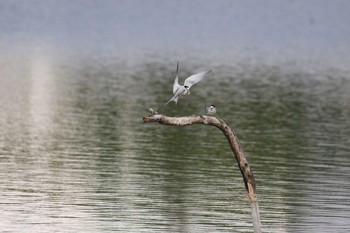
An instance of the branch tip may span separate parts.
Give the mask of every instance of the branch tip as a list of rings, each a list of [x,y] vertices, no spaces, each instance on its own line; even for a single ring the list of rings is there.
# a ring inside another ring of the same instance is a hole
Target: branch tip
[[[151,108],[147,109],[151,112],[151,115],[154,115],[159,114],[155,109]]]

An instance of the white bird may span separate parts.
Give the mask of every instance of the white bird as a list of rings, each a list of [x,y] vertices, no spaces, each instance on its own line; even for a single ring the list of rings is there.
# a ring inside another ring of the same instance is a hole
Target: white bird
[[[204,110],[206,115],[215,115],[216,113],[216,109],[215,105],[211,105],[209,106],[205,106]]]
[[[184,84],[183,86],[179,85],[178,80],[178,73],[179,67],[179,63],[178,61],[177,66],[176,77],[174,82],[173,89],[173,96],[170,100],[166,102],[166,106],[169,102],[174,101],[176,105],[177,104],[178,98],[182,96],[190,94],[190,90],[191,86],[199,82],[205,78],[206,74],[207,74],[213,70],[202,72],[192,75],[185,79]]]

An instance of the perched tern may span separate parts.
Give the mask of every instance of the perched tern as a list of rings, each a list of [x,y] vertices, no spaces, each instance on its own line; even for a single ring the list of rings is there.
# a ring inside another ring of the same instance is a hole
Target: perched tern
[[[213,70],[202,72],[192,75],[185,79],[183,87],[182,85],[179,85],[178,80],[179,63],[178,61],[177,66],[176,77],[174,82],[173,89],[173,97],[168,101],[167,101],[165,105],[167,105],[169,102],[174,101],[176,105],[179,97],[190,94],[190,90],[191,86],[199,82],[205,78],[208,73],[212,71]]]
[[[215,105],[211,105],[209,106],[205,106],[204,111],[205,109],[205,114],[208,115],[215,115],[216,113],[216,109]]]

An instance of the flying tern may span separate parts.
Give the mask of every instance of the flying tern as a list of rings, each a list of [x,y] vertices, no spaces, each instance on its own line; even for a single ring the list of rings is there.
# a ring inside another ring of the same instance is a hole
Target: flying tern
[[[174,101],[176,105],[179,98],[179,97],[183,96],[188,95],[190,94],[190,90],[191,86],[199,82],[205,78],[208,73],[212,71],[213,70],[202,72],[192,75],[185,79],[183,87],[182,85],[179,85],[178,80],[179,63],[178,61],[177,66],[176,77],[174,82],[173,89],[173,96],[170,100],[166,102],[166,105],[172,101]]]

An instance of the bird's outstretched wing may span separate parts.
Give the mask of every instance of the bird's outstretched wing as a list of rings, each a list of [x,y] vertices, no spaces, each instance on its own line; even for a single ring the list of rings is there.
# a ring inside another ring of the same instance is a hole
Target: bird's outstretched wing
[[[205,78],[207,74],[211,72],[213,70],[208,70],[210,71],[201,72],[190,76],[185,80],[184,85],[184,86],[188,86],[189,88],[193,85],[199,82]]]
[[[176,91],[180,86],[178,82],[178,76],[179,64],[179,60],[177,64],[176,76],[173,87],[173,93],[174,95]]]

